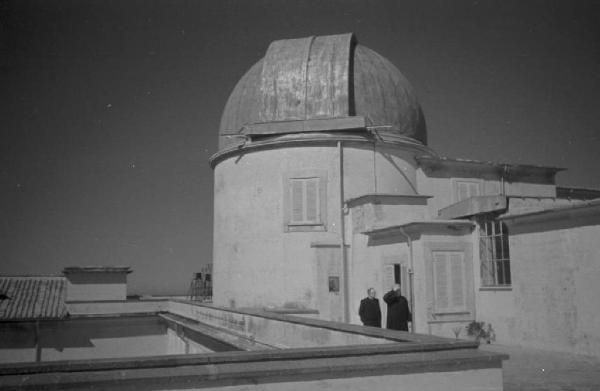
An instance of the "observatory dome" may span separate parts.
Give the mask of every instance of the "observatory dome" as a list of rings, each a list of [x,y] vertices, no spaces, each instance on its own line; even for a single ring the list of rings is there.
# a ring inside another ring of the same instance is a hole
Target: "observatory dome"
[[[225,149],[242,143],[244,139],[235,135],[243,134],[245,127],[290,121],[299,121],[363,117],[367,127],[375,127],[400,136],[405,136],[426,144],[426,130],[421,110],[410,83],[391,62],[374,51],[357,43],[352,33],[275,41],[271,43],[264,57],[248,70],[236,85],[225,106],[220,125],[219,149]],[[302,127],[297,127],[285,133],[302,133]]]

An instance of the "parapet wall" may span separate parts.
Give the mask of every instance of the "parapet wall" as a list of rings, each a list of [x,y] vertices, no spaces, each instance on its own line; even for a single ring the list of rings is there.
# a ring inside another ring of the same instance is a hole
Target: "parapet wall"
[[[221,329],[225,329],[234,334],[238,334],[242,337],[264,344],[280,348],[300,348],[334,346],[393,343],[393,340],[345,331],[339,329],[319,327],[312,324],[309,319],[265,313],[246,311],[242,312],[182,301],[170,300],[168,307],[168,312]]]
[[[46,390],[95,388],[117,390],[134,389],[171,390],[178,389],[201,390],[215,390],[227,387],[231,390],[259,389],[264,390],[356,390],[371,389],[396,391],[401,384],[403,390],[421,391],[479,389],[493,391],[502,391],[502,362],[507,356],[479,351],[475,343],[416,334],[258,311],[224,309],[182,300],[143,300],[126,302],[69,303],[73,316],[108,316],[110,310],[116,311],[111,315],[153,312],[163,316],[178,318],[203,327],[229,333],[248,340],[254,339],[271,344],[270,348],[262,350],[162,356],[82,360],[0,365],[0,389],[42,389]]]

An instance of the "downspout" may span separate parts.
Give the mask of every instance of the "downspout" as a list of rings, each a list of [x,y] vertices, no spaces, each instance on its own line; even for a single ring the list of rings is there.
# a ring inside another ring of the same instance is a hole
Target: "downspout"
[[[408,269],[409,277],[410,306],[412,317],[411,327],[410,331],[414,333],[415,331],[415,309],[414,304],[415,306],[414,297],[414,268],[413,251],[412,238],[406,233],[404,229],[400,227],[400,233],[406,238],[409,249],[409,271]]]
[[[347,324],[350,322],[349,297],[349,277],[346,253],[345,250],[345,233],[344,210],[345,209],[344,194],[343,167],[343,155],[342,142],[338,141],[337,145],[338,149],[339,163],[339,188],[340,200],[339,198],[340,218],[339,226],[340,234],[340,252],[342,269],[344,304],[344,320]]]
[[[40,321],[36,319],[35,324],[35,352],[36,358],[35,362],[37,363],[41,362],[42,349],[41,340],[40,325]]]

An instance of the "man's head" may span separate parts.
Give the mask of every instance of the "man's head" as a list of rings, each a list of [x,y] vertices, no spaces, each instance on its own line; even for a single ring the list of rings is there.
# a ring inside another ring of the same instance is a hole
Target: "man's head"
[[[398,293],[400,293],[401,285],[397,283],[393,285],[393,289],[392,290]]]
[[[368,297],[373,298],[377,297],[376,296],[376,292],[374,288],[369,288],[367,291]]]

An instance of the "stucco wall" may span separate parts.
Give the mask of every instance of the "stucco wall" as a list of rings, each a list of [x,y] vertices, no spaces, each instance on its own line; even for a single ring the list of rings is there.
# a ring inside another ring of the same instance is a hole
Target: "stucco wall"
[[[548,349],[595,355],[600,355],[600,286],[600,250],[598,246],[600,235],[600,225],[576,226],[578,222],[574,219],[570,221],[545,221],[534,224],[510,226],[511,265],[512,271],[515,312],[515,322],[508,334],[514,336],[515,341],[524,345]]]
[[[216,305],[243,307],[276,307],[319,308],[321,301],[318,291],[317,251],[313,243],[339,243],[340,198],[339,191],[339,154],[335,144],[318,146],[302,146],[246,152],[240,156],[233,156],[220,161],[215,168],[214,244],[213,249],[214,274],[213,299]],[[409,162],[410,154],[399,149],[379,149],[374,152],[370,144],[350,144],[344,146],[344,199],[377,192],[404,195],[415,194],[414,184],[416,180],[413,163]],[[322,172],[326,177],[326,212],[324,229],[307,232],[285,232],[284,190],[288,176],[312,170]]]

